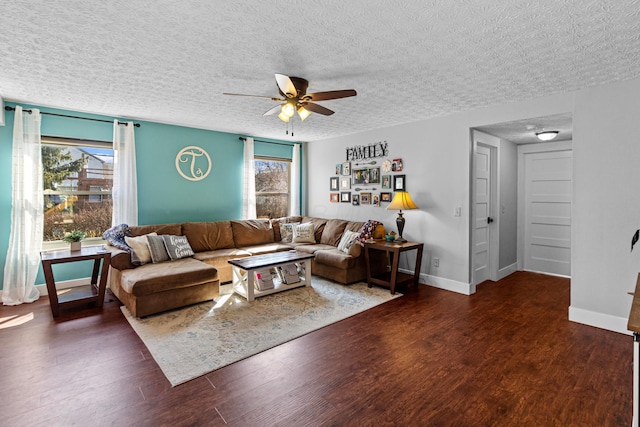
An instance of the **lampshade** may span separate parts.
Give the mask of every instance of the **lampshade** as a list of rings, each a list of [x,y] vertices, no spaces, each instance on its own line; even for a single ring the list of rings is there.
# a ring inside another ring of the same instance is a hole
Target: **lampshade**
[[[418,208],[413,201],[410,196],[408,192],[402,191],[395,192],[392,202],[385,208],[388,210],[403,210],[418,209]]]
[[[297,110],[299,116],[302,122],[303,121],[312,113],[310,111],[301,106]]]
[[[288,116],[281,112],[278,114],[278,118],[282,120],[284,122],[288,123],[290,119]]]
[[[281,113],[290,118],[294,116],[295,110],[294,105],[288,102],[284,104],[283,104],[281,109]]]
[[[554,139],[559,133],[559,131],[540,131],[542,132],[537,132],[536,135],[541,141],[549,141]]]

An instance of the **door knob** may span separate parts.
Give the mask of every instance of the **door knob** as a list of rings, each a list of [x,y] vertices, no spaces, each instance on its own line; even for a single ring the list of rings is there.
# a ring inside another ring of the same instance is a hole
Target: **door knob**
[[[494,219],[490,217],[488,217],[487,220],[487,221],[490,225],[493,221],[494,223]]]

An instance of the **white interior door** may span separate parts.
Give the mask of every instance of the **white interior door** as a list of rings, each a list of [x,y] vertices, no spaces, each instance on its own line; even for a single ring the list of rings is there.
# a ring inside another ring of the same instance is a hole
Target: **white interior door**
[[[491,215],[491,150],[487,147],[478,145],[475,151],[474,167],[475,171],[474,182],[474,191],[475,195],[474,204],[474,273],[473,280],[474,284],[480,283],[490,278],[490,251],[491,247],[490,242],[490,223],[488,219]]]
[[[572,190],[572,151],[568,150],[525,154],[525,215],[524,268],[526,270],[567,276],[571,276],[571,212]]]

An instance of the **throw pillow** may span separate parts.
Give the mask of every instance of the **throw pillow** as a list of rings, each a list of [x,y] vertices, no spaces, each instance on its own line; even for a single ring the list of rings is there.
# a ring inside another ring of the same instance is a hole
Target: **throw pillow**
[[[163,236],[151,235],[147,235],[147,241],[151,257],[152,263],[157,263],[166,261],[170,260],[164,241]]]
[[[349,253],[350,248],[356,241],[359,235],[359,233],[353,231],[345,230],[338,245],[338,249],[346,253]]]
[[[193,256],[194,252],[191,247],[186,236],[167,235],[163,235],[162,238],[163,238],[166,249],[171,260],[175,260],[187,257]]]
[[[315,238],[314,230],[314,226],[312,222],[308,222],[293,226],[293,236],[292,243],[316,243]]]
[[[359,234],[358,239],[361,245],[364,245],[364,242],[369,239],[372,239],[377,226],[381,224],[380,222],[373,220],[368,220],[362,227]]]
[[[119,224],[107,230],[103,233],[102,238],[108,242],[111,245],[122,250],[129,251],[132,249],[127,245],[125,240],[125,236],[131,236],[128,225],[126,224]]]
[[[151,256],[148,244],[147,235],[142,236],[134,237],[125,236],[124,238],[127,244],[131,249],[131,260],[132,264],[137,265],[142,265],[151,262]],[[154,232],[148,235],[158,235]]]
[[[300,222],[297,222],[293,223],[283,223],[279,224],[280,231],[281,237],[281,242],[290,243],[292,242],[293,236],[293,227],[300,224]]]

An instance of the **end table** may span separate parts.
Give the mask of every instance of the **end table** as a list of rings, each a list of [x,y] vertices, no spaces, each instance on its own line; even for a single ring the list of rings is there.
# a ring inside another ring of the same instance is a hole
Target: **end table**
[[[394,294],[396,286],[407,283],[417,285],[419,282],[419,277],[424,243],[415,242],[390,242],[382,239],[365,242],[365,256],[367,271],[367,277],[368,287],[372,287],[372,284],[376,284],[389,287],[391,294]],[[371,272],[369,250],[375,250],[384,251],[391,255],[391,270],[379,275],[373,276]],[[406,274],[398,271],[399,259],[400,252],[410,251],[408,250],[416,250],[417,252],[413,275]]]
[[[78,251],[62,250],[41,252],[41,260],[53,317],[58,317],[60,308],[64,307],[96,302],[98,307],[102,307],[106,288],[108,271],[111,255],[109,251],[102,246],[87,246]],[[80,286],[67,289],[58,293],[52,269],[53,264],[81,261],[87,260],[94,260],[93,270],[90,285]]]

